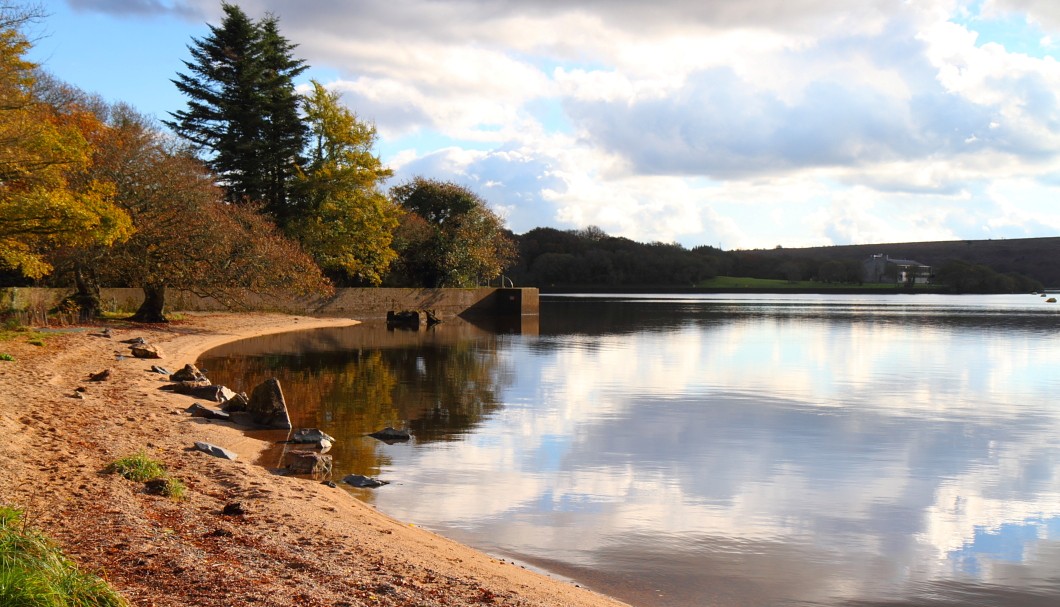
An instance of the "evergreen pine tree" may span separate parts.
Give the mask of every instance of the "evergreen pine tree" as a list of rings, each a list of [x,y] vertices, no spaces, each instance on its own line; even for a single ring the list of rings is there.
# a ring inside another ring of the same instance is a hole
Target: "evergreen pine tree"
[[[280,202],[275,211],[278,220],[284,225],[296,214],[295,203],[289,196],[294,167],[301,163],[300,153],[305,146],[308,131],[298,111],[303,99],[296,91],[293,80],[309,67],[302,61],[293,57],[294,46],[279,33],[277,18],[268,15],[260,24],[263,76],[262,90],[265,104],[264,163],[268,171],[266,189],[267,199]]]
[[[178,74],[173,84],[189,99],[187,108],[171,113],[173,120],[164,123],[207,154],[207,162],[219,177],[230,202],[263,202],[266,211],[283,223],[290,215],[288,191],[305,139],[305,127],[298,118],[299,99],[292,80],[306,69],[305,63],[291,56],[294,46],[279,34],[276,18],[269,16],[257,24],[237,6],[223,2],[224,17],[220,26],[210,26],[210,34],[188,46],[192,59],[183,63],[189,72]]]

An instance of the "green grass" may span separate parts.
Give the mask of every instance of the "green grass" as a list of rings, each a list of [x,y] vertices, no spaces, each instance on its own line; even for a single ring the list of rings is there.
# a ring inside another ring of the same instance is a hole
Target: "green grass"
[[[14,361],[16,360],[14,356],[10,354],[6,353],[0,353],[0,361]]]
[[[164,480],[161,494],[177,501],[183,500],[186,495],[187,489],[183,482],[176,478],[169,476],[163,464],[149,457],[143,450],[135,454],[123,457],[109,464],[107,468],[108,472],[119,474],[130,481],[145,482],[156,480]]]
[[[79,571],[74,563],[67,558],[51,540],[25,523],[22,510],[0,505],[0,605],[26,607],[129,607],[128,603],[101,578]]]
[[[46,334],[38,331],[34,331],[27,327],[20,324],[13,319],[7,319],[0,330],[0,342],[8,341],[12,341],[16,339],[24,338],[30,343],[34,345],[44,345],[44,341]]]
[[[181,501],[186,497],[187,489],[183,482],[176,478],[167,476],[165,479],[165,485],[162,492],[163,495],[177,501]]]
[[[165,467],[159,462],[150,458],[145,452],[141,451],[135,454],[121,458],[111,463],[106,470],[110,472],[117,473],[129,480],[143,482],[166,477]]]

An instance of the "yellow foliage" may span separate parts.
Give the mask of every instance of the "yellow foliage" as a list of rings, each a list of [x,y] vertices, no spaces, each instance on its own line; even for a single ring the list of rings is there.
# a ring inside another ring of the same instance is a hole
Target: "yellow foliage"
[[[99,127],[97,120],[78,108],[58,108],[47,105],[32,95],[35,65],[23,58],[30,44],[17,28],[25,21],[3,14],[0,19],[4,29],[0,29],[0,266],[16,269],[32,279],[42,276],[52,269],[43,256],[54,247],[95,243],[107,245],[128,237],[132,231],[131,218],[113,204],[114,188],[110,184],[94,181],[72,185],[72,176],[82,172],[91,160],[92,149],[82,129]],[[12,11],[8,6],[0,11]]]
[[[301,171],[298,189],[304,200],[304,211],[287,226],[288,233],[297,238],[323,269],[339,271],[373,285],[378,285],[397,256],[391,245],[402,211],[379,190],[379,184],[392,174],[371,151],[377,134],[373,126],[363,122],[339,103],[339,97],[314,80],[313,91],[305,100],[304,108],[312,136],[313,148],[309,164]]]

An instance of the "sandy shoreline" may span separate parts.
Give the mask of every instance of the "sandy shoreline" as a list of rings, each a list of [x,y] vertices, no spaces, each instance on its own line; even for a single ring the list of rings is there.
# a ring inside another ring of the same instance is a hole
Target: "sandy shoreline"
[[[24,338],[0,343],[0,351],[16,356],[16,362],[0,362],[0,462],[0,502],[27,508],[32,523],[52,535],[83,568],[100,572],[137,606],[307,605],[312,606],[408,605],[617,606],[622,603],[486,555],[426,531],[389,518],[343,491],[307,480],[277,476],[252,463],[268,444],[245,436],[240,429],[183,415],[194,399],[158,390],[162,376],[148,372],[153,363],[174,371],[210,348],[235,339],[283,331],[352,324],[351,320],[260,314],[194,314],[166,328],[112,323],[112,338],[98,337],[95,330],[62,332],[47,336],[44,346],[29,345]],[[188,486],[188,499],[180,503],[143,492],[143,486],[102,471],[110,461],[143,449]],[[141,336],[162,348],[164,359],[153,361],[117,357],[129,351],[119,340]],[[217,459],[190,449],[194,440],[211,442],[240,454],[236,462]],[[248,508],[245,516],[222,515],[224,504],[239,501]],[[113,378],[102,383],[87,382],[88,374],[111,368]],[[86,388],[84,400],[72,397],[78,385]]]

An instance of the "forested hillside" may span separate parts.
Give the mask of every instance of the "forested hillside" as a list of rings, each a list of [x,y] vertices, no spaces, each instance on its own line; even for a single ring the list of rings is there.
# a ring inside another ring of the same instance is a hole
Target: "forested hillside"
[[[944,266],[948,261],[957,260],[970,264],[982,264],[1001,274],[1020,274],[1039,281],[1046,286],[1060,287],[1060,237],[1039,238],[996,240],[973,240],[877,244],[767,250],[750,252],[734,251],[737,256],[756,255],[768,260],[794,259],[845,260],[852,259],[863,260],[875,254],[884,254],[894,258],[910,259],[937,268]]]
[[[563,231],[550,228],[538,228],[516,238],[519,244],[519,261],[508,273],[518,284],[545,287],[611,286],[616,287],[692,287],[717,276],[731,276],[836,285],[859,286],[863,280],[863,261],[878,253],[894,259],[912,260],[931,268],[932,284],[959,292],[1018,292],[1039,289],[1043,286],[1060,286],[1060,238],[875,244],[810,248],[724,251],[710,247],[685,248],[673,243],[638,243],[625,238],[610,236],[597,228]]]

